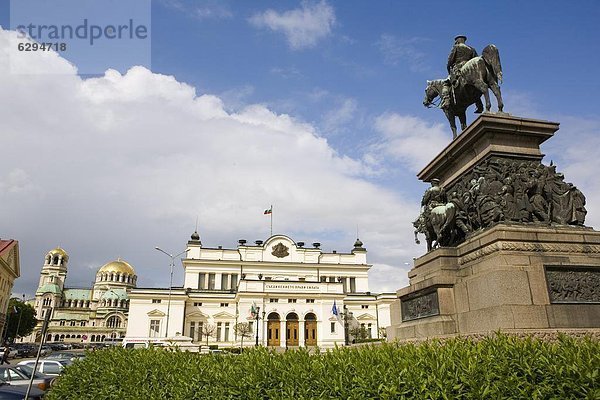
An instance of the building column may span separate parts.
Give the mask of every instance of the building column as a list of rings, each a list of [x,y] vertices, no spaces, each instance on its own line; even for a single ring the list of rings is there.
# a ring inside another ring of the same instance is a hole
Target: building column
[[[298,322],[298,330],[299,328],[298,337],[298,345],[300,346],[304,346],[305,348],[305,320],[303,319],[299,319]]]

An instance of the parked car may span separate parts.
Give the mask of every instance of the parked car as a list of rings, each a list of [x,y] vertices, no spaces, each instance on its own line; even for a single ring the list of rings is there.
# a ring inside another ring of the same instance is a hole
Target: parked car
[[[9,349],[8,358],[14,358],[17,356],[18,352],[16,348],[9,346]],[[5,347],[0,347],[0,354],[3,354],[5,350]]]
[[[11,385],[28,385],[30,380],[32,370],[29,368],[29,374],[23,373],[23,368],[28,368],[25,366],[18,366],[21,367],[0,365],[0,378]],[[55,377],[46,376],[41,374],[34,375],[33,385],[41,390],[47,390],[50,386]]]
[[[19,364],[12,366],[12,367],[20,372],[25,375],[28,379],[30,378],[32,373],[34,373],[34,380],[37,379],[42,379],[51,387],[54,383],[56,379],[56,377],[38,372],[33,372],[32,368],[26,365],[20,365]]]
[[[16,346],[17,348],[17,357],[22,357],[20,358],[33,356],[37,353],[34,351],[38,349],[34,346],[29,344],[20,344]]]
[[[23,400],[25,395],[27,392],[27,387],[23,386],[9,385],[5,380],[0,380],[0,399],[5,400]],[[32,387],[29,395],[28,400],[42,400],[44,395],[44,391],[34,387]]]
[[[43,345],[41,349],[40,355],[42,356],[46,356],[52,353],[52,349],[47,345]]]
[[[48,375],[53,376],[57,376],[61,375],[66,365],[58,361],[54,360],[40,359],[37,366],[36,371]],[[28,366],[32,368],[35,364],[35,360],[25,360],[27,361],[22,361],[17,364],[20,365],[24,365]]]
[[[67,352],[57,352],[52,354],[51,354],[44,359],[49,360],[56,360],[60,362],[66,361],[70,365],[73,361],[85,358],[85,354],[83,353]]]

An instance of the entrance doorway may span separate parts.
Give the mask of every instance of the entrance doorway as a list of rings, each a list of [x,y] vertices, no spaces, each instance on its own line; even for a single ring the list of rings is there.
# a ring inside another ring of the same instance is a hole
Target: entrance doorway
[[[286,347],[293,346],[299,346],[299,321],[297,313],[291,313],[287,315],[286,326]]]
[[[268,315],[267,322],[267,346],[280,346],[280,318],[279,314],[273,312]]]
[[[317,346],[317,323],[315,314],[310,313],[305,316],[305,346]]]

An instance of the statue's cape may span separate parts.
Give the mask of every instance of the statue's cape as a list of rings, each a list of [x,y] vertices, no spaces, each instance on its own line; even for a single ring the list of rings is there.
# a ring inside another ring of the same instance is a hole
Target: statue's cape
[[[502,69],[500,59],[499,52],[496,46],[491,44],[484,48],[482,53],[482,57],[488,66],[490,66],[492,70],[498,81],[502,81]]]

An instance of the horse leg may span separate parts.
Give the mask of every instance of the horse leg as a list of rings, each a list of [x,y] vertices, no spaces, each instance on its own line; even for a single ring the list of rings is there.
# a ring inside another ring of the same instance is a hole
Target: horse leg
[[[449,122],[453,135],[453,139],[456,139],[457,137],[457,129],[455,121],[455,116],[451,114],[452,113],[447,110],[444,110],[444,112]]]
[[[486,112],[490,112],[491,108],[491,104],[488,89],[488,85],[487,87],[486,83],[481,80],[479,80],[473,85],[484,95],[485,99],[485,104]]]
[[[495,96],[497,100],[499,112],[503,112],[503,102],[499,85],[494,81],[490,83],[490,88]]]
[[[461,125],[461,131],[463,131],[467,128],[466,117],[466,113],[467,112],[463,111],[458,115]]]

